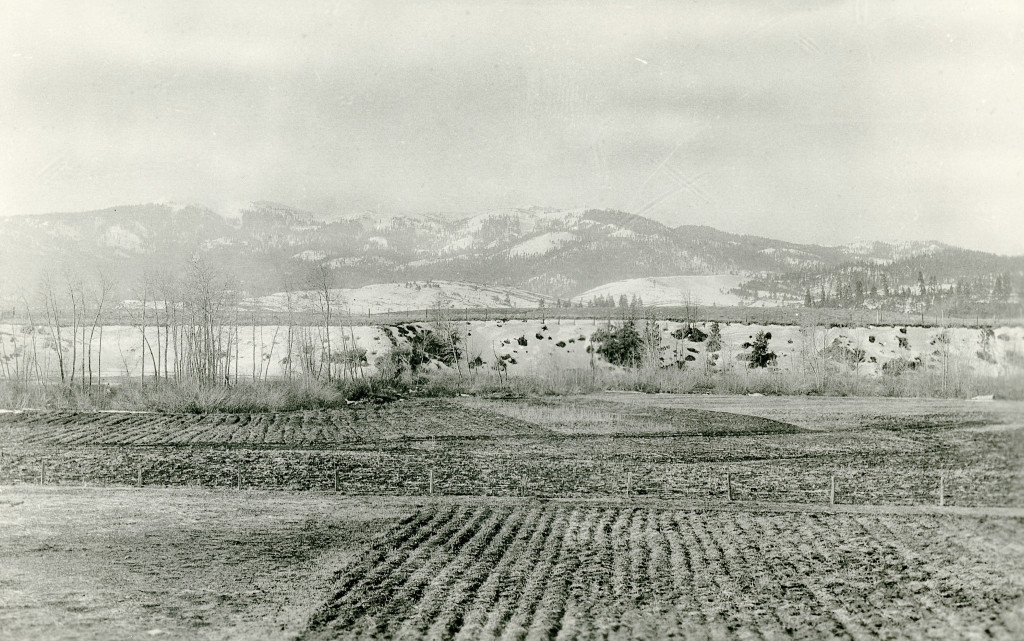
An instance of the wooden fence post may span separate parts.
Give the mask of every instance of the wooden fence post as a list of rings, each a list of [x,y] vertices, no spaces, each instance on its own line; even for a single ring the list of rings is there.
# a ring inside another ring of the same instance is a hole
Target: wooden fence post
[[[733,493],[731,479],[731,473],[727,473],[727,478],[728,500],[733,502]]]
[[[833,474],[830,479],[830,496],[829,494],[830,501],[830,505],[835,505],[835,477]]]
[[[434,492],[434,472],[433,468],[429,468],[429,495],[433,496]]]
[[[337,492],[339,491],[339,473],[336,467],[333,472],[333,479],[334,491]]]
[[[627,483],[626,494],[627,498],[629,498],[631,494],[631,484],[632,476],[631,472],[627,472]]]
[[[45,478],[46,468],[45,463],[40,463],[40,485],[46,484],[45,483]]]
[[[944,474],[940,474],[939,483],[939,499],[938,504],[940,507],[944,506]]]
[[[140,489],[143,485],[143,471],[141,465],[137,470],[137,475],[136,486]]]
[[[241,491],[242,485],[242,474],[241,470],[237,470],[237,489]]]

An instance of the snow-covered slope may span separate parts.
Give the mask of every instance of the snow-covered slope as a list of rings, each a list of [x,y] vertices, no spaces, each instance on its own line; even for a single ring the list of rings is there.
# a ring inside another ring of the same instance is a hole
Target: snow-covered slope
[[[684,326],[680,323],[661,321],[661,366],[703,369],[710,356],[715,370],[747,368],[745,344],[762,330],[772,333],[768,348],[777,355],[777,367],[783,371],[818,372],[825,365],[867,376],[879,376],[886,364],[895,362],[955,379],[972,375],[999,376],[1024,372],[1024,327],[998,327],[994,329],[874,326],[841,328],[721,323],[721,348],[711,357],[707,343],[674,338]],[[545,320],[470,321],[457,323],[469,360],[480,357],[485,371],[492,371],[493,364],[502,359],[511,375],[544,374],[573,369],[617,370],[598,354],[589,352],[594,332],[605,325],[606,321],[549,318]],[[238,360],[234,368],[242,378],[282,376],[286,373],[288,328],[281,326],[243,326],[238,327],[233,358]],[[104,331],[101,355],[98,340],[94,343],[94,374],[102,361],[102,377],[139,376],[143,367],[139,327],[107,326]],[[415,323],[398,330],[394,327],[332,327],[331,339],[335,349],[361,348],[366,350],[365,374],[374,373],[376,360],[392,349],[392,342],[407,342],[412,326],[419,332],[432,326],[428,323]],[[0,356],[11,367],[33,354],[45,376],[57,377],[57,355],[42,331],[27,331],[24,326],[0,325],[0,343],[6,346]],[[156,328],[147,328],[149,343],[156,344]],[[710,323],[696,323],[703,332],[710,333]],[[152,375],[150,354],[144,368]]]
[[[599,297],[611,297],[617,301],[623,294],[630,301],[634,295],[642,299],[646,306],[681,306],[689,304],[731,306],[744,304],[744,299],[729,292],[747,279],[743,276],[723,274],[714,275],[695,275],[628,279],[605,284],[589,290],[574,298],[573,302],[586,302]]]
[[[516,245],[509,250],[510,256],[528,256],[545,254],[553,250],[566,243],[578,240],[578,237],[571,233],[567,232],[548,232],[536,236]]]
[[[488,286],[465,282],[439,281],[416,281],[412,282],[379,284],[349,289],[333,289],[330,294],[339,308],[347,308],[354,313],[383,313],[389,311],[407,311],[428,309],[442,302],[443,306],[458,308],[538,307],[541,303],[552,304],[554,299],[538,294],[514,288]],[[284,311],[288,309],[289,294],[276,293],[247,301],[249,305],[273,311]],[[307,308],[315,298],[314,292],[291,292],[291,297],[295,309]]]

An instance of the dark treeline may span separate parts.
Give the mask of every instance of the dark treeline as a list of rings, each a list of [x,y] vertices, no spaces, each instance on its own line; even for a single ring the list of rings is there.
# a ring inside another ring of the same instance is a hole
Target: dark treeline
[[[945,257],[940,260],[928,255],[886,263],[861,262],[837,267],[807,269],[797,273],[765,274],[744,284],[737,292],[754,300],[762,297],[802,302],[804,307],[847,309],[867,308],[893,312],[939,314],[963,318],[984,316],[1013,318],[1019,316],[1024,295],[1024,270],[1017,259],[960,250],[952,258],[948,249]]]

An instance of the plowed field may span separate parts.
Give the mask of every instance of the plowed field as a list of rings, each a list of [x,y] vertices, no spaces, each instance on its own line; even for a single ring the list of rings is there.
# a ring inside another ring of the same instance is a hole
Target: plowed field
[[[313,617],[302,639],[581,639],[604,638],[781,639],[986,638],[1011,640],[1024,637],[1024,545],[1020,538],[1021,520],[917,516],[679,511],[668,509],[530,503],[492,506],[450,505],[423,509],[376,540],[365,556],[338,577],[334,593]]]
[[[150,445],[230,445],[244,447],[299,447],[324,448],[386,440],[415,440],[427,438],[483,438],[496,436],[527,435],[547,431],[520,420],[444,401],[410,401],[379,406],[359,406],[343,410],[321,410],[280,413],[210,414],[170,414],[127,412],[75,412],[47,411],[0,415],[0,425],[5,423],[25,442],[65,445],[145,446]]]
[[[0,483],[137,484],[154,485],[337,490],[352,495],[489,495],[564,498],[640,496],[716,500],[735,500],[828,503],[834,478],[836,503],[917,505],[1024,506],[1024,422],[1012,407],[994,415],[964,401],[938,412],[926,405],[884,421],[875,414],[847,421],[841,429],[821,428],[818,418],[844,403],[838,399],[807,399],[803,416],[797,407],[786,408],[787,422],[737,413],[692,408],[643,406],[647,396],[617,400],[580,398],[512,401],[422,399],[344,409],[270,414],[184,414],[33,412],[0,415]]]

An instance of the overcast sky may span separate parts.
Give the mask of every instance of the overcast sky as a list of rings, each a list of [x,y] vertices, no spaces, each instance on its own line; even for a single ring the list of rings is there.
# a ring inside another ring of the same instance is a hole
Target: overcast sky
[[[163,201],[196,202],[227,210],[252,200],[271,200],[325,212],[468,212],[527,205],[625,209],[671,224],[696,224],[802,242],[837,243],[875,239],[934,239],[1002,253],[1024,254],[1024,4],[1018,0],[983,2],[755,1],[605,4],[493,3],[199,2],[5,2],[0,10],[0,215],[94,209],[112,205]]]

